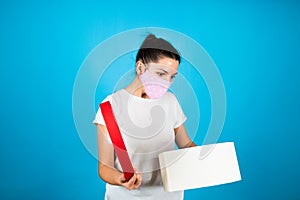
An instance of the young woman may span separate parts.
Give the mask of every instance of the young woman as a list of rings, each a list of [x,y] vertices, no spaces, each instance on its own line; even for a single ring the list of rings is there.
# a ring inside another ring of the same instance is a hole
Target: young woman
[[[111,141],[100,109],[99,109],[93,122],[97,126],[99,159],[98,166],[99,177],[106,182],[106,188],[105,199],[115,200],[158,199],[182,200],[184,195],[184,191],[170,192],[165,192],[163,188],[159,165],[158,155],[163,152],[175,149],[175,142],[178,148],[183,148],[196,146],[189,137],[184,126],[184,122],[186,117],[175,95],[167,90],[173,82],[180,63],[180,57],[178,51],[168,42],[161,38],[156,38],[154,34],[149,34],[144,41],[139,50],[136,57],[136,76],[132,83],[125,88],[117,91],[107,96],[102,102],[110,101],[125,144],[132,163],[136,172],[130,180],[126,183],[119,161],[114,152],[113,146]]]

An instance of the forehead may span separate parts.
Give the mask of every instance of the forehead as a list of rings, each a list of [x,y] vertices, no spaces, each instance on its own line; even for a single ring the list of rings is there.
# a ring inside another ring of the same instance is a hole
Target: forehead
[[[177,72],[178,70],[179,62],[177,60],[170,58],[169,58],[163,57],[165,58],[161,58],[157,61],[159,62],[153,63],[148,63],[149,65],[152,69],[156,69],[157,70],[162,69],[171,73]]]

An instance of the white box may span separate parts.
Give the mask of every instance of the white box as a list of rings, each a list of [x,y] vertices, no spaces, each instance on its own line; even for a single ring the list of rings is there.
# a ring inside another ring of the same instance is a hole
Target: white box
[[[238,162],[233,142],[225,142],[227,143],[222,143],[200,146],[170,151],[159,154],[159,160],[164,190],[168,192],[211,186],[239,181],[241,178]],[[201,152],[202,158],[200,156]]]

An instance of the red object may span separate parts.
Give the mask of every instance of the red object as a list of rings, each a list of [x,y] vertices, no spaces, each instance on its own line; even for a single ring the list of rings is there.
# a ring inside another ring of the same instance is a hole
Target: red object
[[[99,106],[101,110],[108,131],[114,147],[114,149],[119,160],[126,180],[127,182],[134,174],[134,170],[131,162],[125,145],[118,125],[112,109],[112,107],[109,101],[108,101],[101,103]]]

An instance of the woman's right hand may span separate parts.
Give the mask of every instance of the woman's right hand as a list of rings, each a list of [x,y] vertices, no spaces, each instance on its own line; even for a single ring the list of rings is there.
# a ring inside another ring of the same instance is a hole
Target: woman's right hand
[[[129,181],[126,182],[125,175],[124,177],[124,173],[121,174],[119,178],[120,178],[121,185],[125,187],[125,188],[129,190],[136,189],[141,185],[142,181],[142,173],[137,169],[139,168],[134,167],[135,172],[133,176],[131,177]]]
[[[133,167],[135,171],[135,172],[133,176],[127,183],[126,181],[123,173],[118,170],[119,169],[114,168],[114,151],[113,144],[108,142],[107,136],[109,138],[107,129],[105,125],[99,124],[97,125],[98,147],[99,160],[98,163],[98,172],[101,179],[107,183],[114,185],[118,185],[123,186],[129,190],[136,189],[141,185],[142,181],[142,174],[134,165]]]

